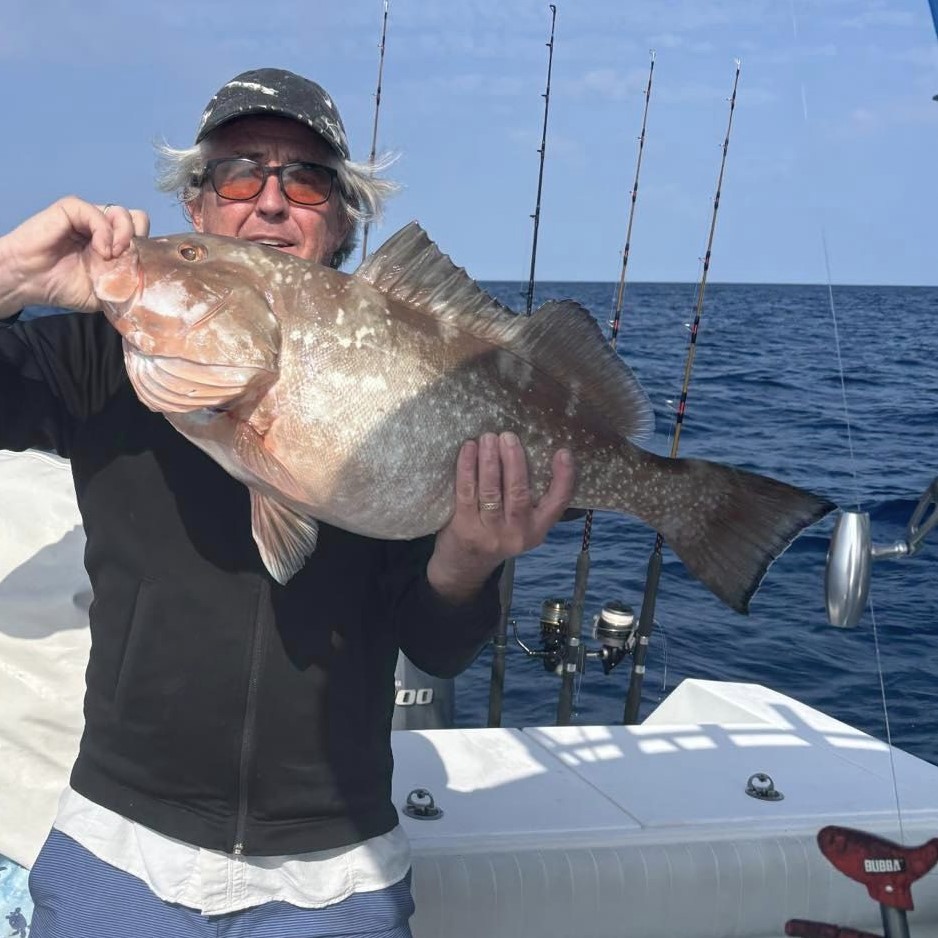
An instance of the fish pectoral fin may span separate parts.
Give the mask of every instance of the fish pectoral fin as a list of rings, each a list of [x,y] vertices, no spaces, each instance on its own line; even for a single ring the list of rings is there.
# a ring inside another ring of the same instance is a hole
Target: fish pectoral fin
[[[315,519],[301,514],[286,505],[251,488],[251,506],[252,532],[265,566],[275,580],[283,586],[302,567],[306,559],[314,552],[318,538],[318,524]]]
[[[249,422],[245,421],[240,424],[237,435],[233,443],[233,448],[236,459],[254,476],[295,501],[303,501],[303,492],[292,473],[277,457],[266,448],[264,436]]]
[[[282,585],[286,584],[315,550],[318,537],[318,524],[315,519],[296,510],[274,497],[260,492],[249,486],[251,497],[252,532],[264,563],[273,578]],[[292,474],[276,457],[265,448],[263,436],[248,423],[243,423],[233,449],[238,459],[247,470],[288,498],[302,501],[300,488]]]

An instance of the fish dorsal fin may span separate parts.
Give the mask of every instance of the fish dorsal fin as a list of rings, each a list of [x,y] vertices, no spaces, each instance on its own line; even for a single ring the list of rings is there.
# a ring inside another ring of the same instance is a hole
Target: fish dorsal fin
[[[480,288],[464,269],[457,267],[447,255],[443,254],[417,222],[411,222],[392,236],[360,265],[353,276],[370,284],[384,294],[408,305],[455,324],[471,323],[475,318],[516,318],[512,312]]]
[[[619,359],[590,313],[574,301],[548,301],[530,317],[517,315],[483,291],[469,275],[438,249],[418,223],[412,222],[393,235],[357,268],[354,275],[389,297],[461,329],[482,340],[500,346],[524,362],[553,377],[580,401],[599,411],[612,429],[632,440],[645,439],[654,428],[654,412],[648,397],[629,368]]]
[[[554,300],[543,303],[530,317],[517,317],[521,327],[508,345],[514,353],[528,362],[535,361],[564,386],[569,388],[575,399],[596,409],[616,432],[633,441],[646,440],[653,433],[655,426],[654,409],[646,393],[630,368],[619,357],[588,310],[572,300]]]

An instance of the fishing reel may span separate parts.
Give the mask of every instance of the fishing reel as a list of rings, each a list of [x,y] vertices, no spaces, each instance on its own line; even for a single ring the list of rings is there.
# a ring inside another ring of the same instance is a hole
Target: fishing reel
[[[872,544],[870,518],[868,513],[852,510],[843,510],[835,525],[828,554],[825,575],[825,596],[828,619],[832,625],[843,628],[854,628],[862,617],[869,591],[872,561],[883,559],[896,559],[911,556],[921,549],[926,536],[938,523],[938,477],[936,477],[920,498],[907,525],[905,538],[885,547]]]
[[[593,617],[592,638],[600,643],[599,648],[589,649],[577,642],[571,643],[578,649],[581,659],[591,658],[598,659],[607,675],[634,649],[638,622],[633,609],[624,603],[613,600],[604,604],[600,612]],[[513,621],[514,636],[517,644],[527,656],[541,659],[546,671],[561,675],[567,660],[570,646],[571,601],[552,597],[543,602],[539,622],[540,648],[532,648],[525,644],[519,636],[517,622]],[[582,660],[575,663],[577,672],[582,670]]]

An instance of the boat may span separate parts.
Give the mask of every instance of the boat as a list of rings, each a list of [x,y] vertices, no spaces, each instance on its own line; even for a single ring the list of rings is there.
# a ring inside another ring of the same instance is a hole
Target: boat
[[[403,662],[395,716],[393,798],[413,848],[414,938],[774,938],[783,934],[817,938],[871,938],[884,928],[887,938],[938,938],[938,767],[791,697],[759,684],[685,679],[639,724],[452,728],[451,682],[435,682]],[[45,452],[0,453],[0,693],[4,718],[0,741],[0,790],[15,796],[0,799],[0,913],[16,934],[25,936],[32,909],[25,878],[50,828],[79,743],[91,591],[82,562],[84,539],[67,462]],[[864,605],[873,550],[867,520],[856,513],[835,533],[833,591],[827,598],[841,625],[853,624]],[[534,250],[527,306],[533,298]],[[937,28],[938,0],[929,0]]]
[[[873,887],[842,875],[822,852],[821,831],[833,832],[838,844],[858,828],[872,835],[864,875],[901,891],[912,872],[922,872],[907,919],[915,938],[938,938],[938,869],[920,869],[938,849],[938,768],[764,685],[686,679],[639,725],[405,729],[392,732],[395,767],[392,795],[413,846],[415,938],[624,938],[771,938],[784,934],[851,935],[875,933],[886,908],[871,897]],[[17,795],[0,800],[0,854],[28,869],[48,832],[78,747],[91,592],[82,563],[84,540],[67,462],[48,453],[0,453],[0,697],[4,702],[4,730],[0,737],[0,789]],[[32,914],[24,876],[8,880],[0,869],[0,912],[12,926]],[[801,931],[813,922],[855,931]]]

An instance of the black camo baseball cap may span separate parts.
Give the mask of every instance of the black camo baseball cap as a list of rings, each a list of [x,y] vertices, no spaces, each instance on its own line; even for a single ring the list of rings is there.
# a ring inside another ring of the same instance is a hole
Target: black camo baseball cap
[[[195,143],[199,143],[210,133],[233,119],[254,114],[271,114],[290,118],[306,125],[319,135],[344,159],[348,159],[350,154],[346,133],[337,108],[331,98],[320,85],[290,71],[272,68],[263,68],[246,71],[233,78],[219,89],[205,108],[198,127]]]

